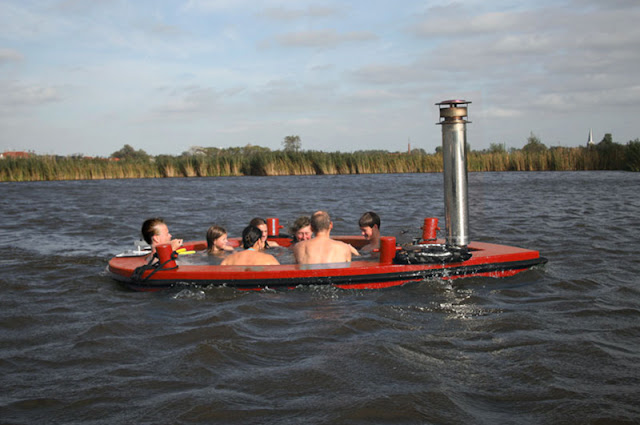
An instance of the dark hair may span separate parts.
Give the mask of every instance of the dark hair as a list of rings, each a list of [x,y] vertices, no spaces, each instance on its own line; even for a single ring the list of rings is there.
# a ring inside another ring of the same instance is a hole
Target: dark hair
[[[267,224],[265,219],[260,217],[255,217],[257,218],[254,218],[250,221],[249,226],[254,226],[256,227],[263,224]]]
[[[261,239],[262,235],[262,231],[255,226],[249,225],[243,230],[242,235],[242,240],[244,249],[247,249],[253,247],[257,241]]]
[[[152,237],[157,234],[157,226],[161,224],[166,224],[163,218],[158,217],[152,218],[145,220],[142,226],[141,231],[143,238],[148,244],[152,244]]]
[[[257,218],[254,218],[250,221],[249,226],[253,226],[257,227],[261,225],[267,225],[267,221],[263,218],[259,217],[255,217]],[[265,241],[265,244],[264,249],[268,249],[269,247],[268,241]]]
[[[318,211],[312,215],[310,221],[311,227],[314,233],[316,233],[319,231],[326,230],[330,229],[331,222],[330,217],[328,213],[324,211]]]
[[[311,222],[308,216],[302,216],[297,219],[294,222],[290,227],[290,231],[293,237],[294,242],[298,242],[296,235],[296,234],[300,229],[305,227],[310,226]]]
[[[376,225],[380,228],[380,217],[374,212],[365,212],[361,217],[359,220],[359,227],[369,227],[373,228],[375,224]]]
[[[207,251],[211,252],[214,246],[215,241],[220,237],[228,233],[223,227],[216,225],[212,225],[207,231],[206,237],[207,243]]]

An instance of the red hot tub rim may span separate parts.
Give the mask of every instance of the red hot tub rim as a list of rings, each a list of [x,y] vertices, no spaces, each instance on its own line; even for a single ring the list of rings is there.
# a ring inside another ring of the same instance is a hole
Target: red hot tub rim
[[[130,289],[140,291],[156,291],[174,288],[191,287],[224,286],[241,289],[292,288],[302,285],[332,286],[347,289],[373,289],[397,286],[430,278],[448,279],[479,276],[500,278],[511,276],[547,261],[538,251],[509,246],[478,242],[471,242],[467,247],[472,256],[466,261],[430,264],[394,264],[389,249],[395,250],[395,238],[384,236],[379,261],[354,259],[351,263],[312,265],[288,264],[269,266],[180,265],[174,268],[145,272],[137,279],[133,273],[137,268],[146,264],[146,257],[116,256],[109,261],[107,271],[110,276]],[[365,243],[361,236],[338,236],[334,238],[351,244],[357,248]],[[184,248],[197,251],[206,249],[206,241],[185,242]],[[271,238],[284,247],[291,245],[289,238]]]

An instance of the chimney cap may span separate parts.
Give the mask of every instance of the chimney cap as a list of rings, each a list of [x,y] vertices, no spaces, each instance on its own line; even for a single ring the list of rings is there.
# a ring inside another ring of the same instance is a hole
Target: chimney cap
[[[464,105],[472,103],[473,102],[459,99],[456,99],[452,100],[446,100],[435,104],[438,105],[452,105],[450,106]]]

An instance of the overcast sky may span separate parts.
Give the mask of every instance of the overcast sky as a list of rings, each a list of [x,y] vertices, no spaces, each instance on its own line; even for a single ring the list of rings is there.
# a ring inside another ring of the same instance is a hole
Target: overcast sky
[[[37,153],[76,154],[107,156],[127,143],[150,154],[179,154],[192,146],[221,147],[257,145],[279,150],[286,135],[300,135],[303,149],[347,152],[366,149],[407,150],[407,143],[432,153],[441,142],[437,102],[450,99],[463,99],[473,102],[469,107],[468,141],[473,149],[487,149],[491,143],[506,143],[507,147],[522,147],[532,131],[548,146],[576,146],[586,144],[590,128],[597,143],[607,133],[623,144],[640,136],[640,4],[639,0],[509,0],[421,1],[189,0],[185,1],[65,0],[0,0],[0,150],[32,150]]]

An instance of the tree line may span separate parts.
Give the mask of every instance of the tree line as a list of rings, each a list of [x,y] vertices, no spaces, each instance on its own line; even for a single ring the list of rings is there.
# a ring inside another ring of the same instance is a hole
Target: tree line
[[[51,156],[32,156],[28,158],[7,158],[0,160],[0,181],[30,181],[143,178],[250,176],[397,173],[425,173],[442,171],[442,157],[441,148],[437,148],[435,153],[429,155],[422,148],[403,153],[380,150],[362,150],[349,153],[302,150],[300,136],[288,136],[284,139],[282,151],[251,145],[230,148],[194,147],[178,156],[166,155],[152,156],[127,144],[108,158],[88,158],[77,155],[71,157]],[[640,140],[636,139],[624,145],[613,141],[611,134],[606,134],[599,143],[586,147],[548,147],[532,132],[523,148],[507,150],[503,144],[491,144],[489,149],[479,151],[467,149],[467,166],[469,171],[550,171],[615,170],[640,171]]]

